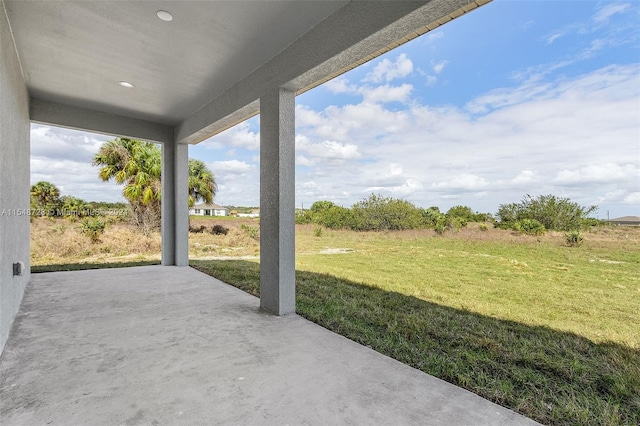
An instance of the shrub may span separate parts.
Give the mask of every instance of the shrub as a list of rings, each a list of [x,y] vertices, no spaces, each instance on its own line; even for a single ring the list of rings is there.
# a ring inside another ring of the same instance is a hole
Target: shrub
[[[542,195],[535,198],[527,194],[520,203],[515,203],[500,205],[499,210],[497,214],[499,222],[498,227],[503,228],[513,228],[516,222],[526,219],[533,219],[538,221],[548,230],[567,231],[580,228],[589,215],[597,210],[597,206],[581,206],[567,198],[561,198],[551,195]]]
[[[424,221],[421,211],[408,201],[396,199],[389,197],[387,198],[380,195],[373,194],[368,198],[355,204],[352,208],[353,220],[352,229],[357,230],[372,231],[413,229],[423,227]]]
[[[229,229],[219,224],[217,224],[213,226],[210,232],[214,235],[227,235]]]
[[[295,217],[295,223],[298,224],[309,224],[313,222],[313,212],[310,210],[296,210]]]
[[[336,206],[334,202],[323,200],[325,201],[320,201],[314,202],[310,208],[310,211],[314,213],[319,213],[327,210],[332,208],[332,207]]]
[[[479,226],[480,231],[488,231],[488,227],[487,224],[483,223]]]
[[[426,209],[420,209],[423,219],[425,227],[433,228],[435,227],[439,219],[442,215],[438,207],[433,206]]]
[[[447,211],[446,215],[451,218],[458,218],[462,220],[466,223],[474,221],[475,215],[471,208],[466,206],[459,205],[451,208]]]
[[[513,229],[514,226],[518,219],[518,215],[521,208],[518,203],[511,203],[509,204],[501,204],[498,211],[496,215],[498,221],[495,226],[501,229]]]
[[[543,235],[546,230],[544,225],[535,219],[523,219],[516,222],[513,227],[517,232],[528,235]]]
[[[196,233],[202,233],[208,228],[204,225],[202,225],[198,227],[192,226],[189,227],[189,232]]]
[[[574,230],[565,234],[565,238],[566,242],[569,246],[575,247],[581,245],[585,239],[579,230]]]
[[[440,214],[436,219],[436,221],[433,227],[434,231],[438,234],[441,235],[445,233],[445,232],[448,228],[448,221],[445,214]]]
[[[249,236],[251,238],[257,240],[259,240],[259,229],[258,227],[250,226],[245,224],[241,224],[241,229],[245,231]]]
[[[448,227],[455,232],[457,232],[462,228],[466,227],[468,223],[467,219],[460,217],[447,217],[448,223]]]
[[[323,228],[320,226],[316,226],[314,229],[314,236],[317,237],[321,237],[323,234]]]
[[[81,226],[81,231],[84,235],[88,236],[93,243],[96,243],[100,241],[100,237],[104,232],[106,225],[102,218],[98,217],[88,217],[83,220]]]
[[[343,228],[353,229],[356,227],[353,213],[350,209],[335,205],[334,205],[329,208],[315,213],[314,216],[314,223],[332,229],[345,229]]]

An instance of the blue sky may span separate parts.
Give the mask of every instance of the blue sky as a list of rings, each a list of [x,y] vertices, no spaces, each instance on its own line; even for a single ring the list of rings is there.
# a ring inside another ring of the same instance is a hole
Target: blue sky
[[[523,195],[556,194],[586,205],[597,204],[601,218],[640,214],[640,25],[640,2],[554,1],[494,1],[296,98],[296,206],[309,206],[316,200],[330,200],[347,207],[372,193],[402,198],[423,207],[438,206],[443,210],[460,203],[482,212],[495,212],[500,204],[519,201]],[[106,136],[33,125],[32,130],[32,181],[51,180],[65,193],[89,200],[119,200],[121,190],[114,184],[100,182],[90,160]],[[259,116],[190,148],[190,156],[207,162],[219,182],[218,204],[259,206]]]

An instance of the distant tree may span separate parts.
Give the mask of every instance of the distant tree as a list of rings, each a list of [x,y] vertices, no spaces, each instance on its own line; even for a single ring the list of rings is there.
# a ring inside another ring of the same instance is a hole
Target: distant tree
[[[61,204],[66,218],[71,221],[75,221],[79,218],[84,216],[86,211],[88,210],[86,202],[82,199],[71,196],[62,196],[61,199]]]
[[[353,219],[352,229],[358,230],[371,231],[413,229],[424,227],[424,222],[421,211],[411,203],[407,201],[379,195],[371,194],[369,197],[353,205],[352,209]]]
[[[475,214],[471,208],[467,206],[459,205],[452,207],[447,211],[446,215],[451,218],[458,218],[466,220],[468,222],[474,222]]]
[[[194,159],[189,159],[188,167],[189,166],[188,188],[189,196],[189,207],[191,207],[198,201],[203,201],[206,203],[211,203],[215,194],[217,191],[217,185],[213,174],[202,161]]]
[[[30,194],[31,196],[31,204],[33,208],[41,209],[48,212],[53,211],[51,215],[55,215],[55,211],[60,205],[60,190],[53,184],[46,181],[41,181],[31,186]]]
[[[323,211],[327,210],[335,206],[335,204],[330,201],[325,200],[321,201],[317,201],[312,204],[310,208],[311,211],[315,213],[319,213]]]
[[[497,220],[496,227],[504,229],[511,229],[518,220],[518,215],[520,211],[521,207],[518,203],[510,203],[508,204],[500,204],[498,210],[496,214]]]
[[[533,197],[527,194],[520,203],[513,203],[500,205],[497,214],[498,222],[496,226],[503,228],[513,228],[519,221],[521,224],[524,219],[534,220],[540,223],[546,230],[567,231],[580,229],[587,220],[589,215],[597,211],[597,206],[582,206],[574,202],[567,198],[561,198],[550,194]]]
[[[435,228],[437,224],[444,221],[444,214],[441,213],[439,207],[435,206],[432,206],[426,209],[421,209],[421,213],[423,217],[426,227],[431,228]]]

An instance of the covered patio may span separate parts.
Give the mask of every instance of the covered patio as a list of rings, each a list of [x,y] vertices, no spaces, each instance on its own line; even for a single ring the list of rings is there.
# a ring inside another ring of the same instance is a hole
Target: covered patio
[[[256,298],[189,267],[146,266],[137,268],[33,274],[0,363],[0,416],[3,425],[70,424],[112,425],[217,424],[359,424],[532,425],[537,423],[460,388],[426,374],[351,341],[295,315],[278,317],[263,312]]]
[[[4,212],[0,220],[0,415],[3,425],[53,424],[530,424],[526,419],[470,393],[429,376],[328,331],[295,315],[295,96],[337,76],[482,5],[490,0],[194,2],[190,1],[38,1],[0,0],[0,208]],[[31,275],[29,238],[30,122],[162,143],[162,266]],[[188,147],[260,113],[261,300],[188,268]]]

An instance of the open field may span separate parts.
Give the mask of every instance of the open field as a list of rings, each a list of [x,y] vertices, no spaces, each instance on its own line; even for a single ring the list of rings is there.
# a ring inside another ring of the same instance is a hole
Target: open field
[[[43,217],[33,219],[31,226],[31,265],[40,267],[46,265],[85,263],[97,264],[119,262],[160,261],[161,237],[158,231],[146,236],[127,223],[119,222],[108,225],[104,234],[96,244],[80,232],[81,226],[79,222],[73,222],[60,218],[55,219]],[[190,233],[190,257],[195,258],[243,257],[259,255],[259,239],[250,237],[250,231],[259,229],[259,222],[255,219],[216,218],[215,222],[220,224],[229,230],[227,235],[212,235],[208,232],[198,233]],[[210,229],[213,223],[211,218],[191,218],[191,226],[196,227],[206,225]]]
[[[562,233],[528,237],[497,229],[481,230],[477,225],[439,237],[431,230],[373,233],[328,230],[308,225],[297,227],[297,310],[300,315],[374,349],[547,424],[640,424],[640,233],[640,228],[604,227],[585,234],[585,243],[579,247],[567,247]],[[230,229],[227,235],[190,234],[190,250],[193,266],[253,294],[259,294],[258,236],[253,231],[258,221],[218,221],[208,218],[192,220],[193,227],[218,223]],[[33,264],[80,262],[90,243],[78,253],[66,248],[66,244],[85,244],[74,238],[72,224],[62,232],[49,229],[61,224],[47,222],[33,226],[32,241],[33,248],[46,246],[40,239],[53,240],[51,250],[69,254],[42,260],[34,253]],[[95,244],[89,262],[116,262],[119,258],[99,251],[113,236],[134,254],[139,262],[155,256],[144,239],[133,238],[129,245],[124,226],[108,229],[102,243]],[[219,260],[221,256],[233,256],[236,260]]]

